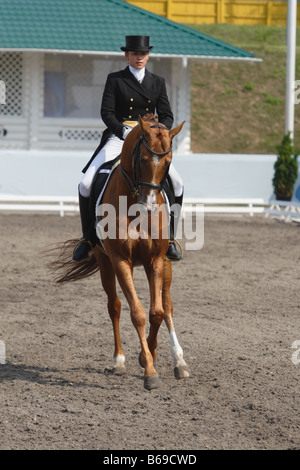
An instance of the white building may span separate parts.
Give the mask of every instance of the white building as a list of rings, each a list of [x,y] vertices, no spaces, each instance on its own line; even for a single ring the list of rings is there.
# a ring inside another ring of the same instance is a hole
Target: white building
[[[127,65],[120,47],[125,45],[125,35],[144,34],[150,35],[153,47],[148,64],[149,70],[165,77],[176,125],[185,120],[183,131],[174,139],[175,151],[179,154],[190,153],[190,69],[192,61],[223,60],[259,61],[252,54],[149,12],[133,6],[121,0],[46,0],[2,0],[0,4],[0,30],[4,32],[0,37],[0,114],[0,194],[53,194],[76,195],[80,170],[98,145],[104,126],[100,116],[101,98],[107,74],[123,68]]]

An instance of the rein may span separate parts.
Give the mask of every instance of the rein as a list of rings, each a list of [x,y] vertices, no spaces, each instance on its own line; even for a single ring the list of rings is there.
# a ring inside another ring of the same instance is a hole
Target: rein
[[[167,155],[171,151],[172,147],[172,143],[167,151],[161,152],[157,152],[152,149],[148,144],[145,138],[144,134],[142,134],[136,144],[131,155],[129,155],[134,157],[134,166],[133,170],[134,174],[134,181],[131,178],[121,165],[120,166],[121,172],[128,187],[132,195],[134,196],[139,194],[139,189],[141,186],[145,187],[149,187],[153,189],[157,189],[160,193],[163,187],[164,182],[167,176],[169,168],[168,167],[162,180],[159,184],[150,183],[148,182],[140,181],[140,148],[142,143],[150,153],[156,156],[161,157]],[[156,125],[150,127],[152,128],[162,127],[166,128],[160,124]]]

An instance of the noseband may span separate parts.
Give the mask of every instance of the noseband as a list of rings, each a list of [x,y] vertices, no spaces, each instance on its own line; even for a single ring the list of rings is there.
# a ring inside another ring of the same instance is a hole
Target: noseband
[[[168,167],[162,180],[159,184],[157,184],[146,182],[140,180],[140,148],[142,143],[150,153],[156,156],[161,157],[167,155],[171,151],[172,147],[172,143],[167,151],[161,152],[157,152],[152,149],[148,144],[145,138],[144,134],[142,134],[136,144],[131,155],[134,159],[134,165],[133,170],[134,176],[133,181],[131,178],[121,165],[120,166],[121,172],[133,196],[138,195],[140,187],[148,187],[153,189],[157,189],[159,193],[162,191],[163,185],[168,173],[169,167]],[[151,128],[166,128],[160,124],[151,126]]]

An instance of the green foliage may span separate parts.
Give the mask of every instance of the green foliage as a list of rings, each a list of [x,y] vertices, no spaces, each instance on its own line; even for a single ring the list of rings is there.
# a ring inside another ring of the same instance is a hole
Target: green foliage
[[[298,166],[297,159],[298,155],[295,151],[294,146],[289,133],[283,136],[281,144],[276,147],[278,152],[278,157],[274,165],[275,173],[272,181],[276,198],[279,200],[290,200],[292,197],[294,189],[294,186],[298,176]]]
[[[253,63],[247,63],[243,61],[193,62],[191,74],[191,150],[196,153],[275,154],[276,146],[284,133],[285,126],[286,72],[286,27],[282,26],[246,25],[212,24],[190,25],[199,31],[254,53],[263,62]],[[300,103],[294,107],[294,145],[300,148]],[[298,27],[296,41],[296,80],[300,78],[300,27]],[[239,136],[246,136],[244,140]]]
[[[263,92],[264,99],[265,103],[271,105],[271,106],[275,106],[282,103],[282,99],[274,96],[271,93],[267,92]]]
[[[244,91],[252,91],[254,89],[254,85],[253,82],[248,82],[244,85],[243,90]]]

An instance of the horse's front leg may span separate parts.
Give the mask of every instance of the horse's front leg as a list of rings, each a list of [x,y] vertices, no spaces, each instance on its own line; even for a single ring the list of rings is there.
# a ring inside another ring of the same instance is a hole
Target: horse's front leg
[[[141,348],[141,357],[143,358],[144,376],[144,387],[149,390],[158,387],[159,385],[158,375],[153,364],[153,358],[148,346],[148,343],[146,337],[146,314],[138,298],[134,285],[132,267],[129,262],[123,260],[115,263],[114,267],[120,285],[130,307],[131,318],[132,322],[136,329],[140,340]]]
[[[171,298],[170,293],[170,289],[172,277],[172,269],[170,261],[165,261],[164,273],[163,294],[164,318],[166,324],[170,335],[171,349],[171,355],[174,361],[174,373],[176,378],[180,379],[189,377],[189,373],[187,365],[183,357],[183,351],[178,341],[174,326],[173,319],[173,307]]]
[[[158,331],[164,317],[164,312],[162,300],[163,279],[164,275],[164,262],[162,258],[156,258],[150,266],[146,266],[145,269],[148,279],[150,291],[150,305],[149,318],[150,324],[149,335],[147,340],[150,351],[154,360],[156,359],[157,351],[156,352],[157,344],[157,337]],[[140,361],[143,365],[143,359],[141,356]]]

